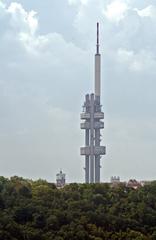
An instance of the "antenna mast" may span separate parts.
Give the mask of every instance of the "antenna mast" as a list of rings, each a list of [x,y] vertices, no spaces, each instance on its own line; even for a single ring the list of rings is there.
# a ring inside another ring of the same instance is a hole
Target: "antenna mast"
[[[100,47],[99,42],[99,23],[97,21],[97,43],[96,48],[97,46],[97,50],[96,54],[99,54],[99,45]]]

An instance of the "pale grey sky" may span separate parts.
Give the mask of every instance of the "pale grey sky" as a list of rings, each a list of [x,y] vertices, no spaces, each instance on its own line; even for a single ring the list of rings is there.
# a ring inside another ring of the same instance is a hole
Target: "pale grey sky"
[[[155,108],[156,102],[156,0],[47,0],[43,1],[21,0],[16,1],[0,0],[0,115],[0,175],[8,176],[17,175],[29,178],[42,178],[55,182],[55,176],[60,168],[67,173],[67,182],[84,182],[84,158],[79,155],[79,147],[84,145],[84,132],[79,129],[80,120],[79,116],[82,109],[85,94],[93,91],[95,42],[96,34],[96,22],[100,21],[100,45],[102,57],[102,102],[105,115],[105,128],[103,132],[103,143],[107,148],[107,154],[101,159],[102,167],[101,171],[102,181],[108,181],[112,175],[119,175],[123,181],[130,178],[143,179],[156,179],[156,112]]]

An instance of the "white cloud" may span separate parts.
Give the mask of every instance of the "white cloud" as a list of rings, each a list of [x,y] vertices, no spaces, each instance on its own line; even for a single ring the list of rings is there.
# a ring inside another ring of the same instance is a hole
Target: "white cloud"
[[[90,2],[88,1],[90,0],[68,0],[69,5],[76,5],[80,3],[81,4],[85,5]]]
[[[10,5],[6,11],[6,12],[10,13],[11,17],[11,25],[16,28],[18,27],[17,31],[21,32],[23,31],[27,32],[32,35],[36,33],[38,26],[38,21],[36,17],[36,12],[34,11],[26,12],[22,6],[21,4],[14,2],[10,4]]]
[[[124,18],[125,14],[128,9],[128,3],[127,5],[126,1],[120,0],[114,0],[116,1],[112,1],[109,5],[106,6],[106,10],[104,10],[104,14],[109,20],[114,22],[118,22],[122,19]]]
[[[5,8],[4,2],[3,4],[0,0],[0,8],[4,8],[3,9]]]
[[[129,51],[125,49],[118,49],[117,57],[118,61],[122,63],[123,65],[127,64],[128,68],[133,71],[145,72],[152,71],[152,72],[155,71],[156,65],[156,60],[154,56],[154,55],[149,52],[147,54],[147,52],[143,50],[137,53],[132,52],[134,51]]]
[[[128,51],[125,49],[118,49],[118,53],[117,57],[118,59],[123,65],[128,64],[128,68],[133,71],[140,71],[144,70],[143,67],[144,69],[144,64],[142,60],[143,59],[138,59],[138,58],[134,53],[133,51]]]
[[[135,9],[139,16],[143,17],[147,17],[156,18],[156,7],[152,5],[150,5],[145,8],[140,10],[136,8]]]

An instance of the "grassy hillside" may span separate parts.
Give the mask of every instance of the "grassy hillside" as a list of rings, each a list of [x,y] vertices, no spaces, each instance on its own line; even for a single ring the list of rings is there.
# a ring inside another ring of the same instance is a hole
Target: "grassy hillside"
[[[34,181],[16,177],[9,179],[0,176],[0,240],[80,240],[91,239],[98,240],[102,239],[111,240],[131,240],[156,240],[156,181],[137,190],[130,189],[122,185],[116,188],[112,188],[107,184],[71,184],[66,186],[62,189],[56,189],[55,185],[42,180]]]

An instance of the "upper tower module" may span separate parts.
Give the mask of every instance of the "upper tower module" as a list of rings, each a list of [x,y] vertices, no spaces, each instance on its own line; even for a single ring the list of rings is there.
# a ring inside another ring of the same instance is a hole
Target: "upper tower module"
[[[81,129],[85,129],[85,147],[81,147],[80,151],[81,155],[85,155],[85,182],[88,183],[96,183],[100,182],[100,163],[101,155],[105,154],[106,150],[105,146],[100,146],[101,138],[100,130],[104,128],[104,122],[100,120],[104,119],[104,114],[101,109],[100,99],[101,89],[101,56],[99,50],[99,23],[97,23],[97,41],[95,59],[95,76],[94,93],[90,94],[91,95],[87,94],[86,93],[85,100],[83,107],[83,113],[81,113],[81,120],[84,120],[81,124]]]

